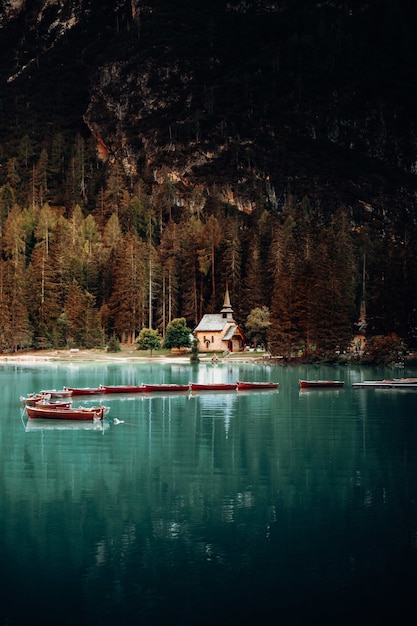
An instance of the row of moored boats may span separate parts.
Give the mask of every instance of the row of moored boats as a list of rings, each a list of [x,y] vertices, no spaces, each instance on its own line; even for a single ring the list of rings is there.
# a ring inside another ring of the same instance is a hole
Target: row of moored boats
[[[228,391],[273,390],[279,387],[279,383],[268,381],[238,381],[234,383],[215,383],[161,384],[119,385],[100,385],[96,387],[65,387],[60,390],[44,390],[21,398],[29,418],[77,420],[83,421],[90,420],[102,420],[108,413],[110,408],[102,404],[87,407],[81,406],[73,407],[71,399],[75,396],[91,396],[105,394],[127,394],[169,392],[190,392],[213,391],[217,392]],[[363,381],[351,384],[353,388],[378,388],[417,389],[417,378],[397,378],[389,379]],[[300,389],[329,388],[340,388],[344,386],[344,381],[338,380],[317,380],[300,380]]]
[[[268,381],[250,382],[238,381],[234,383],[214,383],[164,384],[116,385],[100,385],[96,387],[65,387],[59,390],[42,390],[25,397],[21,396],[21,400],[24,405],[29,418],[76,420],[84,421],[89,420],[102,420],[108,413],[110,408],[101,404],[97,406],[87,407],[81,406],[73,408],[72,401],[73,396],[94,396],[104,394],[126,394],[184,392],[212,391],[219,392],[223,391],[266,390],[277,389],[280,384]]]

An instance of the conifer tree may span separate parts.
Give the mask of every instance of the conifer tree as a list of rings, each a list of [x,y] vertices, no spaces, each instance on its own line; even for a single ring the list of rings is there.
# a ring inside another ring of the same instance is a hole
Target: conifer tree
[[[65,304],[65,316],[67,321],[66,330],[66,339],[68,345],[74,345],[80,347],[91,348],[101,344],[102,334],[100,330],[97,309],[94,307],[95,301],[94,297],[87,291],[83,290],[78,283],[74,280],[70,286]]]
[[[9,271],[11,275],[10,286],[10,323],[12,331],[12,336],[11,347],[14,352],[32,346],[32,332],[29,317],[29,313],[26,304],[26,288],[24,259],[21,255],[18,260],[9,261]]]
[[[215,311],[216,305],[216,251],[221,241],[221,230],[219,222],[214,215],[210,215],[206,222],[203,226],[199,234],[199,248],[198,253],[199,267],[200,271],[203,276],[210,276],[211,291],[210,298],[210,308]]]
[[[271,310],[271,328],[269,336],[270,349],[273,354],[281,355],[287,358],[291,356],[297,345],[298,339],[297,331],[294,320],[294,309],[296,298],[296,273],[298,262],[295,252],[294,228],[296,224],[291,213],[282,225],[278,225],[275,229],[271,249],[271,258],[270,262],[272,266],[273,286]]]
[[[355,278],[357,274],[356,270],[351,237],[347,218],[343,211],[339,211],[333,217],[328,227],[319,229],[315,251],[314,273],[315,279],[314,283],[315,287],[314,309],[317,347],[321,352],[334,354],[336,349],[343,350],[347,348],[351,339],[355,314]]]
[[[29,136],[26,134],[21,138],[18,148],[18,157],[19,161],[27,171],[30,169],[30,162],[35,153],[32,142]]]
[[[199,254],[198,254],[200,234],[203,226],[202,222],[194,217],[191,217],[188,221],[182,222],[179,226],[180,258],[181,260],[179,280],[182,286],[182,313],[195,327],[202,316],[203,306],[203,296],[201,283],[203,275],[199,270]]]
[[[3,255],[6,260],[2,266],[1,305],[1,315],[4,326],[2,340],[7,348],[14,351],[31,345],[31,336],[28,312],[26,304],[25,265],[26,236],[24,215],[19,206],[15,204],[9,214],[5,223],[2,241]]]
[[[0,351],[5,352],[12,350],[13,336],[13,330],[10,312],[10,281],[9,262],[0,258]]]
[[[161,296],[159,300],[158,316],[159,324],[162,328],[162,334],[164,337],[166,326],[178,314],[178,293],[179,287],[178,283],[179,269],[179,245],[177,227],[174,221],[170,221],[164,230],[158,250],[161,268]]]
[[[227,282],[232,293],[234,293],[237,301],[234,304],[236,310],[240,312],[240,289],[242,262],[242,244],[239,235],[239,225],[240,223],[238,215],[233,215],[225,218],[222,224],[222,239],[220,243],[220,283],[224,285]]]
[[[264,273],[259,238],[256,233],[250,239],[247,253],[246,268],[246,275],[243,282],[243,303],[242,312],[245,317],[254,309],[262,306],[265,301],[265,296],[263,286],[263,279]]]
[[[15,195],[12,188],[11,188],[10,184],[7,183],[0,188],[0,232],[3,227],[5,221],[10,211],[15,203]]]
[[[25,259],[26,241],[25,219],[24,215],[19,206],[15,204],[10,211],[4,225],[2,242],[3,252],[6,258],[11,258],[16,265],[20,263],[24,266]]]
[[[112,293],[109,306],[113,322],[114,330],[122,342],[133,344],[140,329],[145,326],[146,299],[147,293],[146,285],[147,281],[145,260],[146,254],[145,245],[133,231],[124,236],[120,241],[115,254],[113,265],[113,278]]]

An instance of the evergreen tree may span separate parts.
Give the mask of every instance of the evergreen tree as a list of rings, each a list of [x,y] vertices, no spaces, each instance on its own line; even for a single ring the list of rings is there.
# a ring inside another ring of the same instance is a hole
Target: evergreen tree
[[[333,216],[328,228],[320,228],[315,248],[314,279],[315,291],[315,297],[313,303],[313,308],[317,348],[324,353],[334,353],[335,349],[345,350],[350,343],[355,316],[356,266],[353,251],[351,236],[347,218],[343,211],[339,211]]]
[[[206,222],[203,226],[199,235],[199,245],[200,247],[198,251],[199,265],[200,272],[205,276],[210,275],[211,281],[210,309],[215,310],[216,306],[216,251],[221,241],[222,234],[219,222],[214,215],[210,215]]]
[[[11,339],[11,347],[14,352],[32,346],[32,331],[29,319],[29,313],[26,304],[26,286],[24,260],[22,256],[17,260],[9,263],[9,271],[11,276],[9,281],[10,287],[10,326],[12,330]]]
[[[241,300],[245,298],[241,294],[242,250],[242,246],[239,234],[239,226],[240,222],[237,215],[233,215],[225,218],[222,228],[223,234],[220,244],[220,267],[221,265],[220,280],[221,284],[228,283],[230,290],[235,295],[236,301],[235,309],[239,317],[242,306]]]
[[[21,260],[24,264],[24,258],[26,246],[26,233],[24,227],[24,215],[19,206],[15,204],[10,211],[4,225],[2,246],[5,256],[14,259],[17,264]]]
[[[146,267],[145,263],[146,253],[146,247],[134,232],[130,232],[119,242],[114,259],[112,270],[113,280],[112,293],[109,305],[115,331],[122,342],[135,343],[136,335],[145,324],[146,298],[147,294],[146,285]]]
[[[8,269],[9,263],[0,258],[0,352],[6,352],[12,349],[13,338],[12,325],[10,311],[10,275]]]
[[[161,289],[160,306],[158,310],[158,317],[162,331],[164,337],[166,326],[178,313],[178,297],[179,285],[178,281],[179,271],[179,245],[177,227],[176,223],[172,221],[165,227],[158,250],[160,259],[161,273]]]
[[[31,160],[35,153],[33,145],[30,138],[27,134],[22,137],[20,141],[18,149],[18,158],[20,163],[26,170],[30,170],[30,164]]]
[[[296,298],[296,279],[298,263],[294,235],[295,221],[291,213],[286,219],[283,225],[279,225],[275,228],[271,250],[271,257],[270,261],[272,268],[273,284],[271,314],[271,328],[269,338],[270,349],[273,354],[281,355],[287,358],[292,356],[299,339],[294,320],[294,309]]]
[[[243,288],[242,292],[243,298],[243,302],[242,313],[247,317],[252,310],[261,307],[265,301],[265,295],[263,285],[263,277],[265,273],[263,266],[263,261],[261,257],[261,252],[259,238],[256,233],[251,238],[247,252],[246,269],[246,275],[243,281]]]
[[[32,337],[30,328],[28,310],[26,304],[25,265],[26,234],[24,226],[24,215],[18,206],[14,205],[7,218],[4,229],[3,246],[3,254],[7,260],[2,267],[2,309],[4,328],[3,342],[5,347],[14,351],[31,345]]]
[[[10,211],[15,203],[15,196],[13,191],[9,184],[4,184],[0,189],[0,232],[2,229],[5,221]]]
[[[203,226],[201,221],[192,216],[187,222],[183,222],[179,227],[180,258],[181,264],[180,266],[181,272],[179,279],[182,286],[182,311],[184,316],[192,322],[193,326],[197,326],[198,322],[202,318],[203,304],[203,296],[201,282],[203,274],[199,270],[199,266],[198,243],[200,238],[200,234]]]
[[[72,345],[89,348],[97,346],[101,343],[102,335],[99,327],[98,316],[98,312],[94,305],[94,297],[89,293],[81,288],[77,282],[73,281],[69,289],[67,298],[65,304],[65,314],[67,322],[66,329],[67,334],[66,338],[68,345]]]

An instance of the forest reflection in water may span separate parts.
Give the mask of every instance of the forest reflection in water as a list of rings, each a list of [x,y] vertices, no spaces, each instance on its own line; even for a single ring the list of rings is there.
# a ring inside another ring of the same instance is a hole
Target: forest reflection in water
[[[364,378],[381,378],[386,372],[356,368],[318,369],[309,377],[345,379],[344,389],[300,392],[298,382],[307,373],[300,368],[237,366],[226,367],[93,365],[71,368],[53,364],[45,367],[0,366],[0,381],[5,391],[0,424],[0,502],[1,588],[0,622],[27,625],[40,615],[45,623],[150,624],[208,624],[218,620],[236,624],[244,619],[267,619],[271,612],[285,623],[346,623],[356,616],[381,617],[391,611],[398,617],[411,605],[416,577],[417,522],[416,391],[352,390],[351,383]],[[46,424],[27,424],[21,413],[19,395],[42,388],[126,383],[130,381],[171,382],[212,379],[227,381],[248,378],[280,382],[279,391],[148,395],[100,398],[111,408],[105,428],[83,429]]]

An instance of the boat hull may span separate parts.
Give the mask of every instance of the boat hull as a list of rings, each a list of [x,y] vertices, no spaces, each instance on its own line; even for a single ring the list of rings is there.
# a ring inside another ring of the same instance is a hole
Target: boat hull
[[[106,407],[102,406],[85,408],[86,407],[70,408],[58,408],[35,406],[27,406],[26,409],[29,419],[48,419],[74,421],[90,421],[100,419],[102,419],[106,413]]]
[[[237,383],[218,383],[220,384],[212,383],[213,384],[207,383],[208,384],[200,383],[190,383],[190,390],[193,391],[231,391],[237,389]]]
[[[279,383],[269,382],[257,382],[241,381],[237,381],[237,390],[267,390],[276,389],[279,387]]]
[[[300,380],[300,389],[325,388],[340,388],[344,386],[344,382],[335,380]]]
[[[101,393],[108,394],[113,394],[118,393],[122,394],[137,393],[143,393],[146,391],[144,385],[118,385],[112,386],[104,385],[100,385]]]

